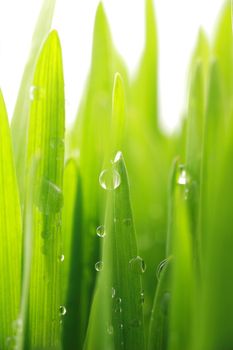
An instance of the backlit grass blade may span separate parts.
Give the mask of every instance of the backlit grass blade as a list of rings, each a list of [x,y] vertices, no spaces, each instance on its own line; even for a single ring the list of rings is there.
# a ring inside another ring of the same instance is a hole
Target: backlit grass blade
[[[153,0],[145,0],[146,32],[145,42],[145,46],[142,58],[140,64],[139,69],[132,87],[132,97],[136,114],[138,118],[142,121],[144,121],[145,127],[148,127],[148,131],[153,132],[155,131],[158,132],[158,92],[157,81],[158,77],[157,66],[158,65],[157,58],[157,31],[154,12]]]
[[[19,187],[21,200],[22,202],[23,198],[25,177],[26,154],[28,123],[29,118],[30,100],[33,94],[34,88],[32,83],[35,66],[41,47],[50,29],[54,11],[56,0],[44,0],[39,17],[37,22],[32,40],[32,44],[28,60],[22,77],[21,86],[19,91],[11,124],[12,139],[13,139],[14,156]]]
[[[161,263],[158,272],[158,276],[159,280],[156,291],[155,295],[154,304],[152,310],[151,316],[149,333],[148,342],[148,350],[166,350],[168,345],[169,315],[170,304],[171,292],[171,270],[172,258],[170,257],[162,262]]]
[[[192,344],[192,321],[194,306],[194,280],[193,257],[192,238],[190,228],[189,215],[187,205],[187,201],[185,193],[187,174],[183,168],[176,162],[176,176],[173,177],[173,196],[172,200],[174,201],[173,210],[173,219],[172,246],[173,264],[171,280],[171,301],[170,310],[169,343],[169,349],[174,350],[183,348],[190,349]]]
[[[127,174],[124,161],[121,152],[118,152],[112,166],[102,179],[102,187],[109,189],[105,225],[105,235],[103,245],[103,260],[100,260],[95,266],[100,275],[92,311],[96,317],[91,316],[89,325],[88,338],[86,342],[86,349],[91,349],[91,344],[96,344],[95,349],[101,349],[102,344],[112,341],[116,349],[144,349],[144,333],[143,310],[144,294],[141,285],[141,276],[145,271],[146,267],[142,258],[138,255],[136,239],[131,207]],[[97,312],[102,303],[103,310],[100,316]],[[97,334],[104,335],[98,339]]]
[[[18,321],[20,303],[21,281],[21,245],[22,235],[21,218],[19,198],[16,176],[14,166],[10,131],[8,123],[7,114],[2,94],[0,91],[0,238],[1,242],[0,249],[0,273],[1,277],[0,288],[0,348],[3,350],[15,346],[18,324],[21,326]]]
[[[57,33],[52,31],[46,41],[38,59],[33,80],[34,91],[31,103],[27,155],[27,168],[28,170],[32,159],[39,154],[40,160],[38,166],[35,192],[36,198],[33,210],[33,253],[31,271],[30,292],[29,296],[28,347],[35,348],[58,349],[60,345],[60,321],[66,312],[65,306],[61,304],[62,299],[61,288],[62,243],[61,238],[61,211],[63,204],[63,196],[62,192],[64,159],[64,121],[64,86],[61,51],[59,39]]]

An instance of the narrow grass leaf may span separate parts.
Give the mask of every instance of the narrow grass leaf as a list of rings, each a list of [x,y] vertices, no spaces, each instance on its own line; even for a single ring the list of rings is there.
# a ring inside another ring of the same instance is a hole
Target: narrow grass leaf
[[[39,89],[31,102],[28,140],[27,161],[27,170],[33,158],[39,155],[40,159],[38,166],[35,193],[36,198],[33,210],[33,249],[29,301],[29,312],[28,331],[30,335],[28,348],[37,348],[56,349],[60,347],[60,322],[66,312],[65,306],[61,304],[62,299],[61,290],[61,264],[60,257],[62,253],[61,230],[61,211],[63,204],[63,196],[62,192],[64,159],[64,86],[61,51],[59,39],[57,34],[54,30],[48,37],[41,51],[36,67],[33,81],[33,85]]]
[[[21,247],[22,233],[19,197],[12,150],[11,137],[4,100],[0,91],[0,237],[1,241],[0,252],[0,272],[1,276],[0,295],[0,348],[4,350],[16,345],[16,341],[17,329],[15,329],[19,315],[21,284]]]
[[[28,60],[23,75],[20,88],[17,99],[11,124],[11,129],[13,142],[14,156],[19,187],[21,200],[22,202],[24,198],[24,190],[26,157],[27,137],[30,104],[30,100],[34,94],[39,94],[38,89],[41,87],[35,87],[32,83],[36,62],[42,45],[50,29],[52,21],[56,0],[44,0],[42,6],[40,14],[37,22],[32,40],[32,44]]]

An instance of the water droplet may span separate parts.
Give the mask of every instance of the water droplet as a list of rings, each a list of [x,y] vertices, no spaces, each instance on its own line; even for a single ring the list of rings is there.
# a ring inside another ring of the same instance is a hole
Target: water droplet
[[[29,97],[31,101],[37,101],[41,100],[45,98],[45,89],[44,89],[41,87],[35,86],[31,86],[29,92]]]
[[[98,261],[95,265],[95,270],[99,272],[100,271],[102,271],[103,267],[103,262],[102,261]]]
[[[46,179],[43,179],[41,183],[37,202],[38,202],[37,205],[40,211],[44,213],[46,215],[53,213],[58,213],[61,209],[63,205],[63,194],[61,190],[57,185]]]
[[[119,296],[116,300],[115,306],[115,310],[116,314],[117,312],[121,313],[122,311],[122,306],[121,308],[122,300]]]
[[[109,325],[107,328],[107,332],[109,335],[113,335],[114,331],[114,329],[112,325]]]
[[[102,188],[106,190],[113,190],[119,187],[121,182],[121,179],[119,173],[114,169],[110,169],[112,168],[105,170],[104,169],[101,173],[99,177],[99,182]]]
[[[114,161],[114,163],[117,163],[122,157],[122,152],[120,151],[118,151],[115,156]]]
[[[121,330],[124,328],[123,324],[120,324],[119,327]]]
[[[187,185],[188,181],[188,176],[186,171],[184,165],[180,165],[179,168],[179,170],[177,182],[180,185]]]
[[[116,294],[116,292],[114,288],[112,286],[111,293],[112,298],[114,298]]]
[[[144,292],[143,290],[140,294],[140,303],[141,305],[144,304],[145,297],[144,296]]]
[[[59,308],[59,312],[60,316],[64,316],[65,315],[67,311],[65,307],[66,306],[60,306]]]
[[[136,257],[131,259],[129,262],[131,270],[135,273],[143,274],[144,273],[146,269],[146,265],[143,259],[139,256]]]
[[[58,259],[59,259],[60,262],[64,262],[65,258],[64,254],[61,254]]]
[[[184,195],[185,200],[187,200],[189,196],[189,190],[187,187],[184,192],[185,192]]]
[[[123,224],[126,226],[131,226],[132,222],[131,218],[126,218],[124,219],[123,220]]]
[[[106,234],[105,229],[105,228],[102,224],[101,226],[97,227],[96,232],[98,236],[102,238],[105,237]]]
[[[160,275],[163,269],[167,264],[168,263],[168,259],[164,259],[164,260],[160,262],[158,266],[156,271],[156,275],[158,280],[160,279]]]
[[[133,319],[130,323],[130,327],[135,328],[140,327],[142,324],[141,320],[137,319]]]

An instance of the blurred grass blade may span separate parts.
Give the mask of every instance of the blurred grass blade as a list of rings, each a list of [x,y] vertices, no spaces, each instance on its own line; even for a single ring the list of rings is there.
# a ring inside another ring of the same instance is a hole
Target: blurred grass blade
[[[107,341],[108,337],[113,337],[113,341],[116,349],[144,349],[144,335],[143,306],[144,296],[141,286],[141,275],[145,270],[145,264],[141,257],[138,256],[136,240],[129,193],[128,180],[124,161],[121,152],[118,152],[109,174],[109,179],[105,178],[103,185],[112,183],[113,187],[109,192],[107,207],[107,214],[105,224],[106,235],[103,250],[103,261],[100,261],[95,265],[97,270],[100,270],[100,277],[95,298],[102,298],[96,301],[92,309],[96,318],[91,315],[86,349],[91,349],[90,344],[100,341],[103,345],[103,339],[98,340],[97,334],[103,334]],[[102,320],[97,320],[98,314],[95,308],[100,308],[101,302],[104,303]],[[98,322],[101,322],[101,326],[102,330],[99,330]],[[100,345],[94,349],[101,349]]]
[[[63,267],[64,271],[62,283],[63,287],[63,295],[64,305],[66,305],[67,313],[63,323],[63,345],[64,349],[77,349],[80,343],[80,337],[78,335],[80,324],[79,326],[80,312],[80,302],[81,288],[82,282],[76,277],[79,275],[82,261],[82,244],[81,240],[82,208],[82,192],[81,179],[78,166],[76,160],[70,159],[66,165],[64,175],[64,198],[63,221],[63,226],[62,228],[64,244],[64,258]]]
[[[193,257],[193,252],[187,201],[185,196],[186,182],[185,180],[187,175],[183,167],[176,162],[175,164],[176,170],[176,176],[173,177],[173,185],[174,187],[172,200],[174,201],[173,210],[174,219],[172,243],[172,251],[174,258],[174,265],[172,269],[171,286],[171,300],[170,319],[169,342],[169,349],[173,350],[190,349],[192,344],[192,317],[194,309],[194,280]]]
[[[161,270],[159,276],[159,280],[156,291],[151,316],[149,333],[148,342],[148,350],[166,350],[168,345],[169,316],[170,301],[171,293],[171,257],[170,257],[165,260],[161,262],[160,267]]]
[[[137,114],[137,118],[144,126],[148,128],[148,132],[159,132],[158,123],[158,88],[157,84],[158,76],[157,37],[157,31],[154,12],[153,0],[145,0],[146,31],[145,46],[138,73],[134,82],[132,86],[132,95],[134,107]]]
[[[0,92],[0,238],[1,242],[0,249],[0,273],[1,277],[0,294],[0,347],[2,350],[7,349],[11,346],[15,346],[15,338],[17,330],[14,326],[17,326],[17,319],[19,315],[21,280],[21,241],[22,237],[21,216],[18,190],[13,158],[11,138],[5,105],[1,91]]]
[[[25,173],[27,138],[30,103],[33,86],[32,85],[33,76],[36,63],[41,47],[50,29],[52,21],[56,0],[44,0],[39,17],[37,22],[32,40],[32,45],[28,60],[23,75],[20,88],[17,99],[11,124],[11,129],[13,142],[14,156],[19,187],[21,200],[22,202],[24,195],[23,196],[24,191]]]
[[[36,200],[33,210],[33,255],[31,273],[29,304],[29,320],[28,324],[30,337],[28,348],[42,348],[56,349],[60,347],[60,320],[66,312],[65,306],[61,304],[61,257],[62,253],[61,234],[61,210],[63,203],[62,187],[63,183],[64,151],[64,92],[64,86],[61,51],[59,39],[57,33],[52,31],[46,41],[39,56],[33,81],[33,98],[31,103],[28,142],[27,163],[27,170],[33,158],[39,155],[40,159],[37,174]]]

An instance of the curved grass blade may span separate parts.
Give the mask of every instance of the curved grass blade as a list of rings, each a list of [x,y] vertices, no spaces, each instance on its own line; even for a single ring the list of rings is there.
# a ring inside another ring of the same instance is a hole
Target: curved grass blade
[[[112,172],[113,178],[108,180],[114,182],[114,176],[117,176],[120,182],[114,189],[109,191],[105,224],[106,235],[103,248],[103,260],[95,265],[98,270],[101,266],[100,276],[89,325],[88,336],[85,349],[91,349],[92,344],[96,343],[95,348],[100,349],[104,341],[110,341],[109,336],[114,343],[115,349],[144,349],[144,333],[143,306],[144,296],[141,287],[141,275],[145,270],[145,262],[138,256],[134,225],[132,215],[127,174],[124,161],[121,152],[118,152],[112,167]],[[98,320],[98,311],[104,302],[102,317]],[[97,338],[97,334],[102,334],[101,339]]]
[[[61,264],[60,257],[62,253],[61,230],[61,210],[63,203],[62,187],[63,183],[64,151],[64,123],[65,119],[64,106],[64,85],[61,49],[58,34],[54,30],[46,40],[39,57],[36,67],[33,82],[35,89],[31,105],[28,140],[27,161],[27,168],[29,167],[32,159],[39,154],[40,160],[38,165],[37,178],[36,198],[33,210],[33,232],[34,232],[29,301],[29,312],[28,331],[30,335],[28,348],[55,349],[60,348],[60,320],[65,312],[65,307],[61,303],[62,299],[61,290]]]
[[[0,92],[0,238],[1,242],[0,249],[0,273],[1,277],[0,288],[0,348],[4,350],[11,346],[15,346],[16,335],[17,329],[14,329],[17,324],[17,319],[19,315],[21,284],[21,243],[22,237],[21,216],[18,190],[13,158],[11,138],[5,105],[1,91]]]
[[[33,93],[33,87],[32,83],[36,62],[42,45],[50,29],[52,21],[56,0],[44,0],[38,20],[35,29],[32,40],[32,44],[27,64],[24,71],[18,96],[11,124],[11,129],[13,142],[14,156],[19,187],[20,192],[21,202],[23,201],[24,197],[26,155],[28,124],[29,119],[30,101],[31,96]]]

